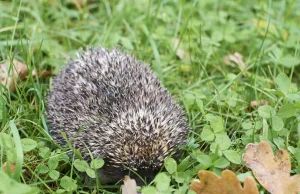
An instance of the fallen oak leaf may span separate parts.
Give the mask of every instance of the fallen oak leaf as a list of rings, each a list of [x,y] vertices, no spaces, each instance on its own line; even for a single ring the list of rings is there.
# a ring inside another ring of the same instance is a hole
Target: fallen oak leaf
[[[20,79],[24,79],[28,74],[28,69],[26,65],[15,59],[14,59],[12,63],[12,67],[10,67],[10,63],[9,61],[3,64],[0,64],[0,80],[1,84],[12,91],[16,90],[15,89],[15,80]]]
[[[11,174],[13,174],[15,172],[15,168],[16,168],[14,163],[10,162],[9,165],[9,169]],[[6,173],[8,170],[7,162],[5,162],[2,166],[3,169]]]
[[[200,182],[197,182],[193,181],[190,185],[190,189],[194,191],[198,194],[257,194],[259,193],[254,178],[250,176],[245,178],[244,185],[244,187],[242,187],[234,172],[227,170],[222,171],[222,177],[217,176],[215,173],[209,171],[203,170],[202,170],[198,172],[198,177],[200,178]]]
[[[46,70],[42,71],[42,70],[35,69],[33,70],[31,75],[35,77],[36,76],[40,78],[45,78],[52,75],[53,70],[50,71]]]
[[[176,51],[176,54],[179,59],[183,59],[185,55],[184,49],[183,51],[180,47],[179,49],[180,43],[180,39],[176,38],[174,38],[172,39],[173,47]]]
[[[223,62],[227,65],[229,65],[231,60],[233,62],[236,64],[240,67],[242,68],[240,69],[244,69],[248,66],[247,65],[243,60],[243,56],[240,53],[236,52],[235,53],[228,55],[223,58]]]
[[[2,64],[0,64],[0,83],[13,92],[15,89],[15,81],[27,79],[30,74],[31,74],[35,79],[36,76],[40,78],[45,78],[52,75],[53,70],[47,71],[49,70],[39,70],[35,69],[30,73],[29,72],[27,66],[21,62],[15,59],[14,58],[12,65],[12,67],[10,67],[10,63],[9,61]]]
[[[259,106],[267,105],[270,103],[266,100],[264,99],[262,100],[257,101],[255,100],[251,101],[250,104],[252,107],[257,108]]]
[[[289,156],[287,151],[282,149],[278,150],[277,154],[274,158],[273,150],[267,142],[263,141],[258,144],[248,144],[246,147],[246,152],[242,157],[247,167],[251,168],[256,178],[262,186],[272,194],[292,194],[296,193],[300,191],[300,175],[295,175],[290,178],[291,165]]]
[[[72,1],[75,5],[78,10],[81,11],[82,11],[82,7],[84,6],[85,2],[84,0],[72,0]]]
[[[191,71],[191,67],[190,63],[189,63],[191,59],[190,58],[188,54],[185,50],[183,50],[181,45],[179,44],[181,43],[180,39],[176,38],[172,38],[171,40],[172,46],[174,50],[175,52],[176,50],[176,56],[185,63],[180,65],[180,70],[183,72],[187,72],[187,73]]]
[[[124,180],[124,184],[122,186],[122,194],[137,194],[136,188],[137,184],[136,186],[136,182],[135,180],[130,178],[129,176],[125,176]]]
[[[175,52],[176,50],[176,56],[185,63],[189,64],[191,60],[189,52],[185,49],[184,50],[182,43],[181,45],[181,40],[177,38],[172,38],[171,41],[171,46],[174,50]]]
[[[224,64],[234,67],[236,66],[234,64],[238,65],[239,68],[249,77],[250,77],[254,74],[247,70],[248,64],[244,62],[243,57],[240,53],[236,52],[235,52],[232,54],[226,55],[223,59]],[[270,79],[261,76],[257,76],[256,74],[257,79],[261,80],[265,82],[265,81],[269,83],[274,84],[274,81]],[[247,87],[248,86],[254,87],[249,84],[246,83]],[[220,68],[221,72],[222,70],[222,68]],[[216,67],[219,69],[219,66]],[[232,62],[234,63],[231,63]]]
[[[259,107],[260,106],[267,105],[270,103],[266,100],[265,99],[261,100],[257,100],[259,101],[253,100],[250,102],[248,107],[246,107],[246,111],[249,112],[253,112],[255,109]]]

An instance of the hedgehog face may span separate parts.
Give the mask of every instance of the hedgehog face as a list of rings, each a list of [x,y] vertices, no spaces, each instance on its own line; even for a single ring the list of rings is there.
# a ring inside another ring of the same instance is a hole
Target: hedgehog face
[[[98,170],[98,176],[101,183],[102,184],[114,183],[119,182],[127,175],[129,175],[132,179],[136,180],[137,185],[139,186],[143,186],[145,184],[144,180],[147,183],[151,182],[159,171],[159,169],[151,169],[145,170],[143,169],[135,171],[137,172],[132,172],[132,170],[127,170],[121,169],[118,167],[113,167],[108,165],[104,165],[104,167]]]

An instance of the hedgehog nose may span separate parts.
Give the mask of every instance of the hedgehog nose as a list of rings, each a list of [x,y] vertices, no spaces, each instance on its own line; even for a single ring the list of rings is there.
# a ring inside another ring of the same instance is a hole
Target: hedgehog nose
[[[146,185],[146,183],[139,178],[136,178],[135,181],[136,181],[136,185],[141,187]]]

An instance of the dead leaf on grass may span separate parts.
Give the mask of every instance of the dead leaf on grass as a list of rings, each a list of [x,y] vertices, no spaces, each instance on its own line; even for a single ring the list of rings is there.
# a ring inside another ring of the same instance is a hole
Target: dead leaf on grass
[[[257,194],[259,193],[254,178],[250,176],[245,179],[244,183],[244,187],[242,187],[234,172],[227,170],[222,171],[222,177],[217,176],[215,173],[208,171],[202,170],[198,172],[198,177],[200,178],[200,182],[192,182],[190,186],[190,189],[194,191],[198,194]]]
[[[124,183],[122,186],[122,194],[137,194],[136,189],[137,189],[136,186],[136,182],[135,180],[130,178],[129,176],[125,176]]]
[[[72,0],[72,1],[75,5],[78,10],[81,11],[83,6],[84,6],[85,2],[84,0]]]
[[[184,50],[180,44],[181,40],[180,42],[180,39],[176,38],[174,38],[171,40],[173,49],[176,50],[176,56],[183,61],[187,63],[190,62],[190,58],[189,53],[185,50]]]
[[[36,70],[36,69],[32,71],[32,76],[38,76],[40,78],[45,78],[52,75],[52,71],[44,70],[45,71],[40,70]]]
[[[260,100],[258,101],[254,100],[250,102],[250,105],[255,108],[259,106],[268,105],[268,101],[266,100]]]
[[[12,91],[16,90],[15,89],[15,81],[19,79],[24,79],[28,74],[28,70],[26,65],[15,59],[13,60],[13,64],[10,69],[10,63],[9,61],[4,63],[5,64],[0,64],[0,78],[1,84]]]
[[[247,66],[247,64],[243,61],[243,57],[240,53],[236,52],[233,54],[231,54],[224,57],[223,61],[226,65],[230,65],[230,62],[233,62],[243,69],[245,69]]]
[[[175,49],[177,49],[176,54],[178,58],[183,59],[185,56],[185,52],[182,48],[181,50],[179,43],[180,45],[180,39],[176,38],[173,38],[172,41],[174,50]]]
[[[180,39],[176,38],[174,38],[171,40],[173,49],[176,50],[176,55],[179,59],[183,61],[184,64],[181,64],[180,66],[180,70],[183,72],[190,72],[191,70],[189,54],[183,49],[182,48],[180,45]]]
[[[10,166],[10,172],[13,174],[15,171],[15,164],[10,162],[9,168]],[[2,167],[5,172],[7,172],[8,169],[7,162],[5,162]]]
[[[13,64],[10,68],[10,62],[8,61],[2,64],[0,64],[0,83],[13,92],[15,89],[15,81],[22,80],[26,79],[30,74],[29,73],[27,66],[23,63],[15,59],[13,60]],[[49,71],[50,70],[40,70],[34,69],[31,74],[35,79],[36,76],[40,78],[44,78],[52,75],[53,70]]]
[[[243,159],[247,166],[252,169],[253,173],[262,186],[272,194],[294,194],[300,191],[300,175],[295,175],[291,177],[290,175],[291,167],[290,159],[287,151],[282,149],[278,150],[277,154],[274,158],[273,150],[267,142],[263,141],[258,144],[248,144],[246,147],[246,152],[243,156]]]

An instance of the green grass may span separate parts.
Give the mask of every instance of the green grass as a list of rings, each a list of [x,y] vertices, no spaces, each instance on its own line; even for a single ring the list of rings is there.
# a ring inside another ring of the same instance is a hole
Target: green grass
[[[299,48],[300,36],[300,0],[274,0],[267,1],[229,0],[225,1],[211,0],[192,1],[184,0],[173,1],[163,0],[158,1],[150,0],[133,1],[125,0],[102,1],[86,0],[63,1],[47,0],[34,1],[28,0],[14,1],[0,1],[0,64],[15,58],[27,65],[30,72],[34,70],[51,71],[55,74],[64,66],[69,58],[75,56],[79,48],[85,48],[89,45],[111,48],[118,46],[123,50],[150,64],[164,85],[180,103],[185,110],[191,129],[188,146],[184,147],[185,153],[177,163],[176,173],[171,176],[169,168],[167,174],[158,178],[172,181],[168,187],[172,192],[187,193],[188,186],[195,177],[198,170],[207,169],[219,174],[224,169],[231,169],[237,174],[250,172],[241,161],[241,156],[247,143],[268,140],[275,152],[279,148],[288,149],[291,157],[292,173],[300,173],[300,159],[299,122],[300,94],[298,85],[300,80],[299,68],[300,60]],[[21,193],[34,193],[25,189],[19,182],[39,189],[41,193],[63,192],[63,189],[81,193],[88,192],[111,193],[119,190],[110,190],[119,186],[98,184],[92,188],[87,188],[80,173],[74,170],[74,163],[65,154],[70,151],[59,148],[47,133],[47,122],[44,114],[46,106],[45,98],[51,83],[51,77],[39,77],[31,74],[17,85],[15,92],[10,92],[1,86],[0,107],[1,131],[0,135],[1,155],[1,165],[7,160],[16,163],[16,171],[12,176],[9,172],[7,179],[15,179],[15,186],[7,185],[7,189],[14,187]],[[235,52],[239,52],[248,68],[244,69],[232,61],[226,64],[224,57]],[[270,106],[261,108],[251,107],[250,102],[266,100]],[[271,111],[279,116],[270,118]],[[285,73],[289,79],[284,76],[276,76],[281,73]],[[288,113],[282,107],[287,107]]]

